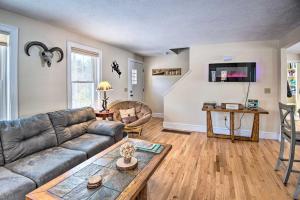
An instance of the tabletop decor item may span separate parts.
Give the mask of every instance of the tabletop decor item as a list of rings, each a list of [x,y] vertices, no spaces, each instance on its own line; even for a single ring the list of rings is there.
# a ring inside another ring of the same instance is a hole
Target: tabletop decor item
[[[122,157],[117,160],[116,165],[117,169],[118,169],[122,171],[127,170],[131,170],[136,168],[138,163],[137,159],[134,157],[133,156],[136,150],[133,144],[128,142],[127,142],[122,145],[121,144],[120,150],[120,154]]]
[[[94,189],[102,185],[102,177],[99,175],[94,175],[96,176],[92,176],[88,178],[88,182],[87,187],[89,189]]]
[[[104,109],[101,111],[106,111],[107,109],[107,101],[109,98],[108,96],[107,98],[106,92],[110,90],[112,90],[112,86],[110,85],[108,81],[101,81],[98,85],[97,87],[97,91],[103,91],[102,107]]]
[[[124,158],[124,162],[126,163],[130,163],[131,162],[131,158],[132,158],[135,152],[135,148],[133,144],[128,142],[124,144],[120,147],[120,155]]]

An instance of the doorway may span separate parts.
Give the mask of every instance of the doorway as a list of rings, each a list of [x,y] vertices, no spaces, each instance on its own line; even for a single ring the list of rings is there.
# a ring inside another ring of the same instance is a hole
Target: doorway
[[[129,59],[128,62],[128,98],[129,100],[140,101],[144,101],[144,69],[143,62],[132,59]]]

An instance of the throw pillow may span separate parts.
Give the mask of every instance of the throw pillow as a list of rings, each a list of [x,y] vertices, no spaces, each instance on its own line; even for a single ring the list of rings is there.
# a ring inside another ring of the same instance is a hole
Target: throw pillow
[[[132,109],[123,110],[119,110],[121,118],[123,123],[128,124],[133,122],[137,120],[137,118],[135,112],[135,108],[130,108]]]

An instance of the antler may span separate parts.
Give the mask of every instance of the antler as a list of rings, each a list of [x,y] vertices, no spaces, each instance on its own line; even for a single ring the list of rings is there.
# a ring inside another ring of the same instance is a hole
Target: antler
[[[60,58],[56,61],[58,62],[62,61],[64,56],[63,50],[61,48],[57,47],[54,47],[49,50],[52,54],[55,50],[56,51],[59,52],[60,56]]]
[[[31,41],[33,42],[29,42],[25,47],[25,53],[29,56],[30,56],[29,51],[29,49],[33,46],[38,46],[42,47],[44,51],[48,51],[48,47],[44,44],[41,42],[35,41]]]

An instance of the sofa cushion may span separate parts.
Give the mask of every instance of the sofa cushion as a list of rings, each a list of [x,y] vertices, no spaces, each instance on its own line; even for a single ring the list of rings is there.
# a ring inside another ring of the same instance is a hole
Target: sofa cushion
[[[22,118],[17,120],[7,121],[0,121],[0,133],[5,161],[6,164],[40,151],[57,145],[57,140],[55,132],[47,114],[39,114],[34,116],[26,118]]]
[[[24,158],[18,160],[5,166],[12,171],[27,177],[34,181],[39,186],[49,181],[58,176],[77,165],[85,160],[86,160],[86,155],[84,152],[67,149],[60,147],[55,147],[36,153]]]
[[[1,136],[0,138],[0,166],[3,166],[5,162],[4,161],[3,148],[2,147]],[[1,128],[0,131],[1,133]]]
[[[93,134],[85,134],[79,137],[68,141],[62,144],[61,147],[67,148],[69,149],[82,151],[86,153],[87,153],[88,157],[89,158],[93,156],[112,145],[113,143],[114,145],[114,140],[112,137],[106,136],[101,136]]]
[[[23,200],[25,199],[25,195],[30,192],[36,188],[36,184],[31,180],[25,177],[18,174],[14,173],[7,169],[3,167],[0,167],[0,186],[1,184],[0,191],[0,200]]]
[[[86,108],[72,109],[62,110],[48,113],[53,125],[57,135],[58,144],[61,144],[67,141],[80,136],[86,133],[88,125],[96,119],[95,113],[93,109],[94,108],[87,107]]]
[[[123,137],[123,130],[125,125],[124,124],[120,122],[110,121],[104,121],[98,120],[91,123],[88,128],[88,133],[96,134],[99,135],[103,135],[113,137],[115,142],[116,142],[120,141]]]

